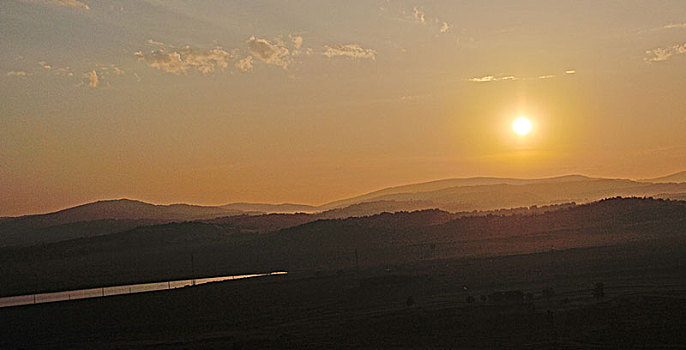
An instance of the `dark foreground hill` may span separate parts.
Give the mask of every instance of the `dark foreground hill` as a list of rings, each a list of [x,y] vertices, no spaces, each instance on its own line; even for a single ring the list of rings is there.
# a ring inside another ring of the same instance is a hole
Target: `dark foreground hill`
[[[664,244],[682,244],[686,239],[686,202],[631,198],[615,198],[589,204],[560,208],[546,212],[534,211],[535,214],[495,215],[464,217],[438,210],[381,214],[369,217],[312,221],[286,229],[258,234],[241,232],[232,223],[212,222],[174,223],[137,228],[128,231],[31,247],[0,249],[0,295],[19,294],[29,292],[185,278],[193,275],[202,276],[273,270],[304,271],[332,271],[353,267],[358,263],[362,266],[409,264],[435,259],[495,256],[643,242],[670,242]]]
[[[334,273],[294,273],[262,279],[231,281],[175,290],[0,309],[0,348],[53,349],[57,348],[110,349],[315,349],[328,348],[379,349],[383,348],[404,349],[676,349],[686,344],[686,277],[685,253],[681,246],[660,244],[656,242],[636,242],[628,244],[500,257],[437,259],[399,265],[340,270]],[[504,291],[515,298],[505,300],[494,298]],[[600,282],[603,295],[597,293]]]
[[[535,210],[503,211],[509,215],[462,216],[437,210],[374,215],[369,217],[312,221],[272,232],[242,232],[228,219],[153,225],[117,233],[31,247],[0,249],[1,295],[190,277],[287,270],[289,274],[261,279],[232,281],[166,291],[5,308],[0,308],[0,348],[111,348],[124,349],[155,348],[316,349],[320,348],[585,349],[682,348],[686,341],[686,249],[686,202],[631,198],[615,198],[587,204]],[[291,216],[271,216],[271,223],[292,220]]]

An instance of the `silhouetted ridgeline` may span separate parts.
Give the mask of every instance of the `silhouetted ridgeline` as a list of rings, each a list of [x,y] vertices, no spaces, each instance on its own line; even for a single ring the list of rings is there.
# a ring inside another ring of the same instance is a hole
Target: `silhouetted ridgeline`
[[[207,220],[244,214],[257,215],[267,213],[297,215],[255,218],[243,217],[239,219],[224,219],[219,222],[225,225],[233,224],[234,228],[243,233],[261,233],[296,226],[303,223],[320,219],[359,217],[389,212],[437,209],[452,212],[471,212],[467,215],[483,215],[472,211],[501,210],[505,208],[520,208],[518,212],[522,212],[521,208],[569,203],[585,203],[613,196],[651,196],[665,198],[685,199],[686,182],[682,182],[683,172],[665,177],[641,181],[618,179],[593,178],[577,175],[538,179],[485,178],[450,179],[388,188],[363,195],[318,206],[291,204],[234,203],[221,206],[199,206],[182,204],[164,205],[155,205],[127,199],[95,202],[48,214],[0,219],[0,246],[24,246],[113,233],[143,225],[194,220]],[[82,224],[98,220],[104,220],[97,224]]]
[[[332,270],[354,266],[356,249],[361,265],[396,264],[411,263],[428,259],[521,254],[559,249],[613,245],[644,241],[673,245],[683,241],[686,236],[686,202],[632,198],[626,199],[614,198],[584,205],[565,206],[546,212],[537,208],[529,215],[490,215],[466,217],[437,210],[391,213],[359,218],[317,220],[285,229],[260,234],[243,232],[227,217],[226,221],[172,223],[142,227],[127,231],[29,247],[0,249],[0,294],[4,295],[32,291],[54,290],[87,287],[93,285],[120,284],[186,278],[194,274],[205,276],[274,270]],[[289,216],[267,215],[268,220],[282,220]],[[308,215],[298,214],[293,221],[309,219]],[[242,220],[258,218],[237,217]]]
[[[242,212],[230,209],[215,207],[196,206],[184,204],[162,205],[155,205],[133,200],[122,199],[116,200],[100,201],[46,214],[8,218],[0,222],[0,246],[14,246],[53,242],[77,238],[95,236],[111,233],[133,228],[138,226],[172,222],[177,222],[241,214]]]

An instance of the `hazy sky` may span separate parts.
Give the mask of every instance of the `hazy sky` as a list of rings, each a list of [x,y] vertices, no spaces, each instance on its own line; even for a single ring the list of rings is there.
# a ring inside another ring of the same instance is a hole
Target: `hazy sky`
[[[77,0],[0,0],[0,216],[47,211],[98,199],[127,197],[158,203],[183,202],[215,205],[238,201],[321,203],[393,185],[452,177],[483,176],[539,177],[573,173],[602,176],[641,178],[662,175],[686,169],[686,2],[682,0],[568,1],[371,1]],[[511,123],[519,114],[528,116],[535,129],[522,138],[512,133]]]

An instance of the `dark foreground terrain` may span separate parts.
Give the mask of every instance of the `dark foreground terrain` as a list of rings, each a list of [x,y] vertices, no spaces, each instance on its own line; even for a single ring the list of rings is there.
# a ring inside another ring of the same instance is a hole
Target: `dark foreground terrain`
[[[676,239],[488,258],[439,259],[407,264],[364,267],[359,273],[353,268],[335,272],[301,273],[250,280],[225,282],[177,290],[0,309],[0,348],[193,348],[522,348],[686,348],[686,254],[683,240]],[[522,291],[502,300],[496,300],[496,291]],[[594,295],[594,288],[599,281],[604,284],[604,296]]]

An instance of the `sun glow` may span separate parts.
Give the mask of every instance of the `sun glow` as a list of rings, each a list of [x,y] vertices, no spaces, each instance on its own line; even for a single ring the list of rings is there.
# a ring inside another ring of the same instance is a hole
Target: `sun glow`
[[[532,125],[530,121],[526,118],[522,116],[520,116],[513,122],[512,127],[514,132],[518,135],[522,136],[526,135],[530,133],[532,129]]]

